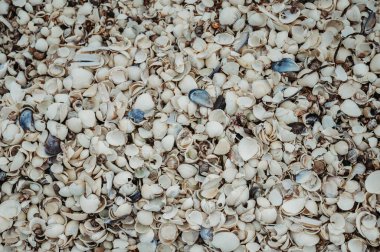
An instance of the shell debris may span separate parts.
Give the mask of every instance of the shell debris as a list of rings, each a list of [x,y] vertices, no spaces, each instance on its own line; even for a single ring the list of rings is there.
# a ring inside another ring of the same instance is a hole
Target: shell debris
[[[197,252],[216,251],[375,251],[380,244],[380,2],[376,0],[150,0],[106,1],[38,0],[0,0],[0,251],[142,251],[146,252],[181,251]]]

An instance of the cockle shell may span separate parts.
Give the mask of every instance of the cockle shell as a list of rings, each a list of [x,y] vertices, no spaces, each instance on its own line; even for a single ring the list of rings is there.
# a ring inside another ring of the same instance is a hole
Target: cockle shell
[[[379,184],[380,176],[380,171],[378,170],[370,173],[367,177],[365,181],[365,188],[369,193],[380,194],[380,182]]]
[[[340,105],[340,109],[341,109],[343,113],[347,114],[349,116],[354,117],[358,117],[363,114],[359,107],[355,102],[350,99],[346,99],[348,100],[344,100],[342,104]]]
[[[74,89],[78,89],[89,88],[91,83],[92,83],[94,77],[92,73],[89,71],[85,69],[81,68],[74,68],[71,72],[72,84]]]
[[[211,242],[214,247],[219,249],[224,252],[234,251],[239,245],[240,243],[239,239],[234,233],[228,232],[219,232],[215,234]]]
[[[188,164],[180,164],[177,169],[182,178],[187,179],[193,177],[198,171],[198,169],[192,165]]]
[[[253,138],[249,137],[244,137],[240,142],[238,146],[239,154],[245,162],[246,161],[258,154],[260,150],[260,147],[257,140]]]
[[[0,217],[7,219],[11,219],[19,215],[21,211],[21,206],[19,202],[15,200],[5,200],[7,201],[3,201],[0,205]]]

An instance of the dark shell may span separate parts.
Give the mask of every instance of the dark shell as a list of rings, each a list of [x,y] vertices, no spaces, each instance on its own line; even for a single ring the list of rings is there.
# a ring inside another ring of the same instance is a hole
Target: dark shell
[[[140,191],[135,191],[134,193],[129,196],[129,197],[133,203],[137,202],[138,201],[142,198]]]
[[[291,127],[291,132],[293,132],[295,134],[301,134],[305,132],[306,128],[304,124],[300,122],[294,122],[287,125],[290,127]]]
[[[62,150],[60,146],[60,140],[57,138],[49,134],[47,139],[45,143],[45,150],[46,154],[53,156],[57,155],[62,152]]]
[[[128,116],[133,122],[138,123],[142,122],[144,120],[144,116],[145,114],[142,110],[138,109],[132,109],[128,114]]]
[[[31,109],[27,108],[20,113],[19,119],[19,123],[22,128],[24,131],[33,130],[34,126],[33,116],[33,112]]]
[[[214,111],[215,109],[219,109],[224,110],[226,108],[226,104],[225,99],[223,95],[219,95],[216,100],[213,106]]]
[[[313,113],[306,115],[305,120],[306,125],[312,126],[316,123],[315,122],[319,121],[319,116],[317,114]]]
[[[207,228],[201,227],[200,234],[201,238],[205,241],[209,241],[212,240],[213,236],[213,233],[211,229]]]
[[[216,72],[217,73],[220,71],[221,67],[221,65],[219,65],[215,68],[214,68],[212,72],[210,73],[208,77],[212,79]]]
[[[360,31],[364,34],[368,34],[371,33],[376,24],[376,13],[374,11],[370,10],[368,10],[368,17],[364,19],[363,18],[362,27],[362,31]]]
[[[272,69],[277,72],[281,73],[292,72],[296,72],[300,71],[300,67],[295,63],[293,59],[289,58],[285,58],[281,60],[272,64]]]
[[[0,182],[2,182],[6,181],[7,173],[3,171],[0,171]]]
[[[213,104],[211,98],[209,94],[206,90],[200,89],[194,89],[190,91],[188,96],[191,101],[200,106],[211,108],[213,107]]]
[[[251,199],[255,199],[255,200],[259,197],[260,197],[262,193],[262,189],[260,187],[256,186],[252,186],[252,187],[249,191],[249,198]]]

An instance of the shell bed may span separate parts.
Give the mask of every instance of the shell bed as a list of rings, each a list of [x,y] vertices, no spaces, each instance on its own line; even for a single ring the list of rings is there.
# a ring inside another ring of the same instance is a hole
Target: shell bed
[[[177,252],[372,252],[380,249],[380,0],[90,0],[0,0],[0,252],[85,252]]]

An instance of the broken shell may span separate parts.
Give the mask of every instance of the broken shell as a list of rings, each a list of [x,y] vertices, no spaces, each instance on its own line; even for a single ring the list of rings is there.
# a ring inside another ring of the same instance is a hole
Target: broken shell
[[[300,67],[290,58],[283,58],[283,59],[277,62],[274,62],[272,65],[272,69],[277,72],[281,73],[292,72],[296,72],[300,71]]]
[[[287,9],[282,11],[279,15],[279,20],[284,24],[288,24],[293,22],[300,16],[301,12],[299,9],[295,9],[291,8],[293,9]]]
[[[206,90],[200,89],[194,89],[190,91],[188,95],[190,100],[196,104],[202,106],[210,108],[214,107],[210,96]]]

